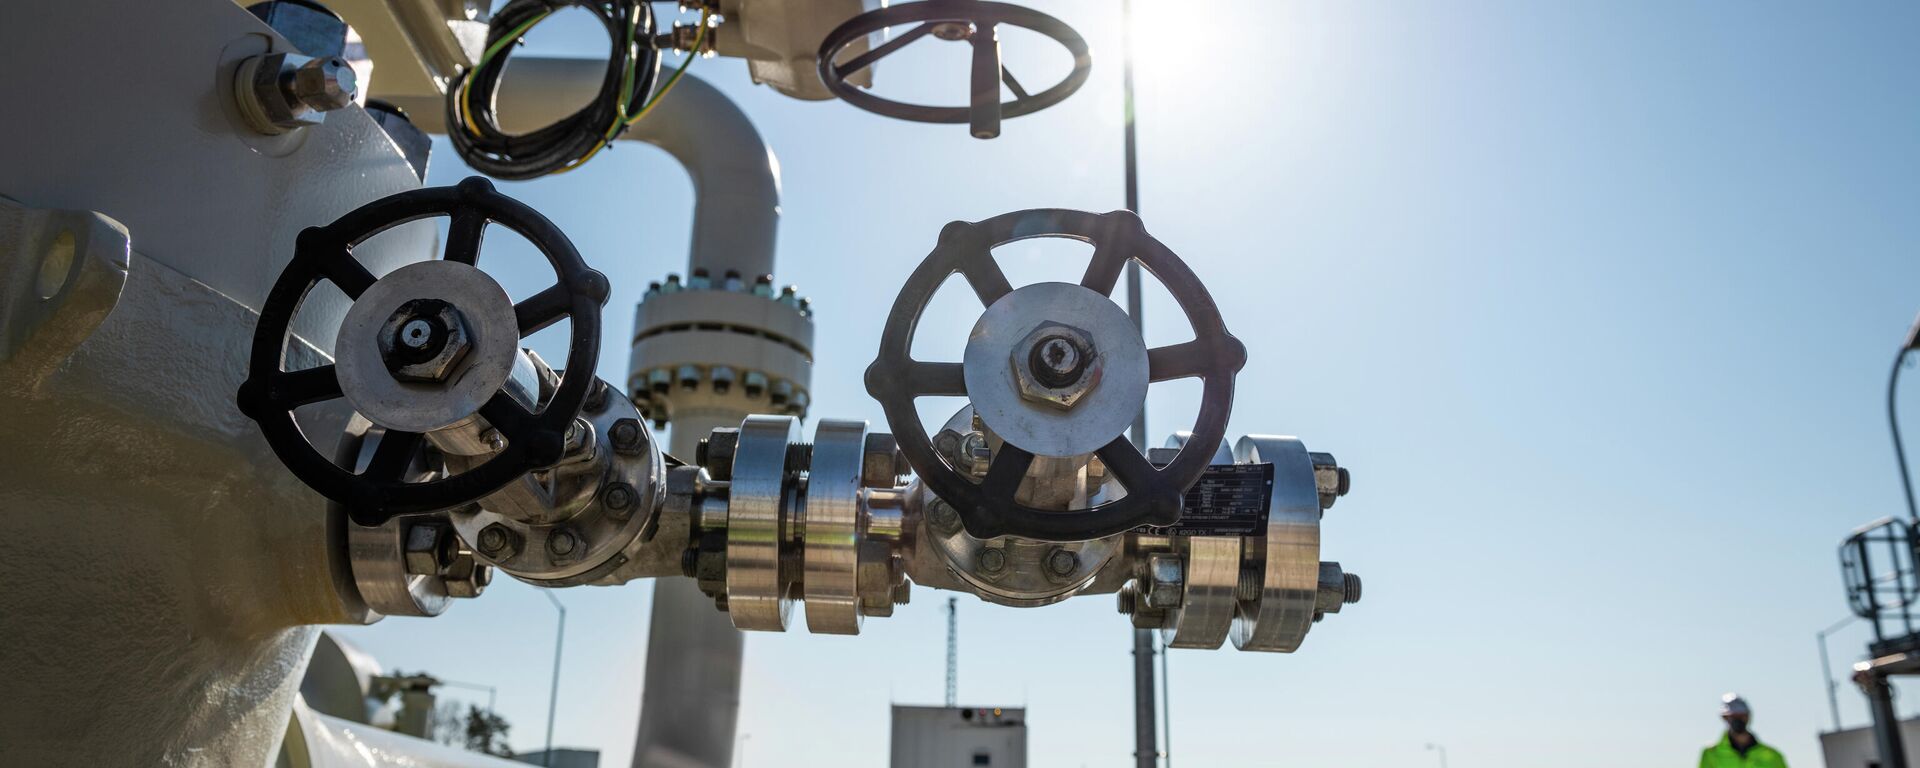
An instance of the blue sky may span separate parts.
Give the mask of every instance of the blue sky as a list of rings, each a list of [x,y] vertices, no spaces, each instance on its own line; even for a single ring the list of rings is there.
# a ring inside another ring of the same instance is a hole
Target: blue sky
[[[1900,510],[1881,402],[1888,361],[1920,305],[1920,189],[1919,10],[1892,3],[1276,3],[1241,0],[1209,6],[1141,2],[1137,14],[1142,213],[1149,229],[1195,267],[1249,351],[1231,431],[1296,434],[1353,468],[1355,490],[1326,517],[1326,555],[1367,578],[1367,600],[1318,626],[1296,655],[1177,651],[1170,658],[1173,759],[1184,765],[1429,765],[1428,741],[1446,745],[1453,766],[1686,765],[1717,733],[1717,695],[1738,689],[1754,704],[1756,732],[1801,766],[1819,761],[1815,733],[1829,724],[1813,633],[1846,614],[1834,548],[1851,527]],[[779,156],[784,190],[778,276],[813,297],[818,323],[814,415],[883,420],[860,384],[893,294],[945,223],[1029,207],[1121,207],[1118,4],[1091,0],[1032,1],[1077,27],[1095,46],[1095,72],[1083,91],[1053,110],[1007,122],[1000,140],[973,141],[961,127],[900,123],[837,103],[801,103],[751,84],[738,61],[700,60],[693,69],[737,98]],[[938,702],[942,692],[945,594],[922,589],[892,618],[869,621],[861,638],[750,635],[741,724],[747,765],[885,765],[889,702]],[[1033,765],[1120,765],[1131,751],[1129,632],[1107,596],[1021,611],[961,598],[960,695],[964,702],[1029,706]],[[550,215],[613,282],[602,375],[624,381],[632,307],[648,281],[685,268],[692,191],[683,172],[658,150],[630,143],[567,176],[501,187]],[[435,620],[396,619],[344,633],[392,667],[497,685],[516,749],[542,744],[555,612],[531,587],[502,583]],[[651,585],[564,590],[571,612],[556,743],[603,749],[605,766],[626,763],[637,717]],[[879,87],[888,94],[958,98],[966,86],[962,54],[936,48],[882,65]],[[1079,272],[1055,261],[1075,247],[1038,245],[1001,250],[1015,284]],[[530,53],[599,55],[599,33],[576,17],[535,33]],[[1198,388],[1173,383],[1150,396],[1151,433],[1163,436],[1193,417]],[[978,306],[939,304],[920,332],[956,356]],[[1028,84],[1065,68],[1030,39],[1006,35],[1007,58]],[[1182,337],[1165,294],[1148,293],[1149,342]],[[438,141],[429,181],[450,185],[469,171]],[[1866,636],[1857,624],[1834,639],[1835,669],[1857,657]],[[516,264],[501,271],[513,293],[537,290],[548,279]],[[1858,692],[1839,692],[1848,725],[1866,722]]]

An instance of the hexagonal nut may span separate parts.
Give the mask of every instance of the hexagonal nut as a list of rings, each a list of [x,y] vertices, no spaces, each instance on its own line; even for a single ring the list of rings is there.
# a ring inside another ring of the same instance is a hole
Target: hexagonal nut
[[[709,435],[706,441],[706,450],[699,463],[707,470],[710,479],[722,481],[730,480],[734,456],[738,446],[739,432],[738,428],[723,427],[714,429]]]
[[[867,488],[891,488],[896,486],[900,478],[910,473],[911,469],[892,435],[885,433],[870,433],[866,439],[863,452],[862,483]]]
[[[457,598],[469,598],[478,597],[491,582],[493,567],[477,561],[470,552],[461,552],[448,566],[442,577],[448,595]]]
[[[1350,488],[1350,474],[1345,468],[1339,467],[1332,453],[1312,452],[1308,454],[1313,466],[1316,485],[1322,510],[1330,508],[1338,497],[1344,496]]]
[[[481,553],[496,561],[509,559],[518,553],[523,544],[520,534],[501,523],[493,523],[482,529],[475,544]]]
[[[1020,396],[1028,401],[1062,410],[1070,409],[1100,382],[1102,375],[1102,363],[1089,334],[1082,330],[1065,324],[1046,322],[1037,326],[1012,349],[1010,359]],[[1060,386],[1050,386],[1043,382],[1033,369],[1032,360],[1037,346],[1051,338],[1065,339],[1076,354],[1084,357],[1076,378],[1070,383]]]
[[[408,574],[429,576],[439,574],[449,563],[455,551],[455,537],[446,526],[436,523],[422,523],[409,526],[405,533],[403,555],[405,569]]]
[[[1360,584],[1357,577],[1349,579],[1338,562],[1321,562],[1319,568],[1318,582],[1315,597],[1315,607],[1318,612],[1327,613],[1338,613],[1345,604],[1358,601],[1360,594]]]
[[[435,383],[447,381],[472,349],[471,335],[463,316],[449,303],[436,299],[416,299],[403,303],[378,330],[378,348],[389,371],[396,380],[406,382]]]
[[[635,456],[643,452],[649,440],[645,428],[637,419],[623,418],[615,421],[608,429],[608,438],[615,453],[625,456]]]
[[[1145,605],[1150,608],[1165,609],[1178,607],[1182,603],[1184,582],[1183,563],[1178,555],[1170,553],[1154,553],[1149,555],[1146,579]]]
[[[291,97],[308,108],[322,113],[343,108],[354,103],[358,96],[359,89],[357,75],[349,63],[342,58],[330,56],[309,60],[294,70],[291,91]]]

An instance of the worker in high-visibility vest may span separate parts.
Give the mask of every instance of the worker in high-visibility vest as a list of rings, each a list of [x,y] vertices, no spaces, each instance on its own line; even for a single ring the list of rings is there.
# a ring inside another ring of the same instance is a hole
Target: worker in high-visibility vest
[[[1720,714],[1727,727],[1718,743],[1703,750],[1700,760],[1700,768],[1786,768],[1786,762],[1778,751],[1760,742],[1750,729],[1751,711],[1747,703],[1737,694],[1729,693],[1723,696]]]

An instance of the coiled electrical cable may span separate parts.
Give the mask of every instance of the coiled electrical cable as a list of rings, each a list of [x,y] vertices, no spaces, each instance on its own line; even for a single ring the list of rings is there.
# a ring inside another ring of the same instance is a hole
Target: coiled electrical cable
[[[646,0],[512,0],[490,20],[487,44],[479,61],[449,88],[447,103],[448,133],[455,151],[473,168],[497,179],[518,180],[564,172],[579,166],[611,142],[636,120],[635,105],[650,105],[661,59],[654,43],[654,15]],[[580,7],[590,12],[606,27],[612,44],[605,77],[593,102],[567,117],[532,132],[515,135],[501,130],[495,111],[495,95],[512,49],[534,26],[564,7]]]

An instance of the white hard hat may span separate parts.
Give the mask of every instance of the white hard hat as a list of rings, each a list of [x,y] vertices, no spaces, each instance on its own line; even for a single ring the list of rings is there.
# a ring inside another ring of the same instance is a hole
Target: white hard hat
[[[1723,717],[1736,715],[1747,716],[1751,714],[1750,708],[1743,698],[1736,693],[1727,693],[1722,696],[1722,703],[1720,713]]]

